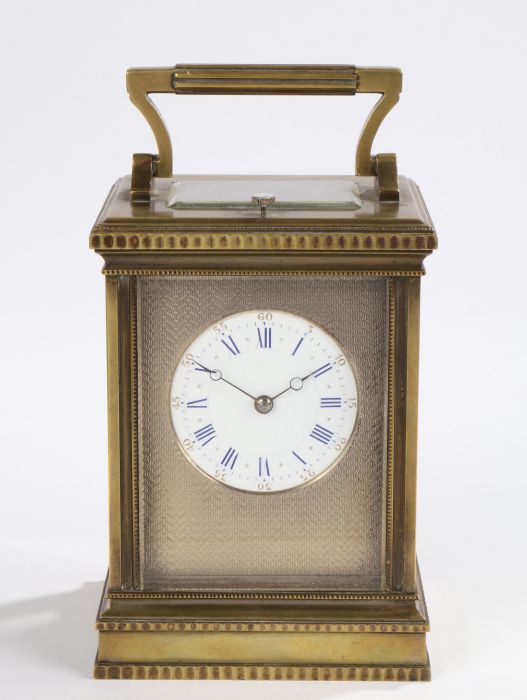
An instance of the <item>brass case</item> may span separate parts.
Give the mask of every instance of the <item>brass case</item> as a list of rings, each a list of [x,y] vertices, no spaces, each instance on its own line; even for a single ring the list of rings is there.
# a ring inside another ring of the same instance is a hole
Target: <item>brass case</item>
[[[94,670],[95,678],[335,680],[429,680],[430,670],[425,638],[429,625],[415,554],[416,473],[420,283],[424,258],[437,247],[437,237],[417,186],[408,178],[397,177],[398,202],[380,198],[377,177],[373,173],[355,177],[369,204],[367,214],[332,212],[319,213],[296,211],[292,214],[262,217],[245,213],[178,212],[165,208],[170,177],[153,177],[148,202],[134,202],[130,177],[121,178],[114,186],[92,230],[89,246],[104,258],[107,313],[110,550],[108,574],[96,623],[100,642]],[[248,589],[144,590],[140,570],[138,456],[137,277],[189,275],[381,276],[389,280],[388,372],[385,519],[385,572],[382,590],[252,590]]]

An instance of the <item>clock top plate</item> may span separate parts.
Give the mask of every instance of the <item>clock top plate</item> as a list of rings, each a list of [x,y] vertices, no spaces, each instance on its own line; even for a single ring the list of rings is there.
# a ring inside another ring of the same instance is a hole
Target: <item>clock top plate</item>
[[[435,236],[433,225],[419,190],[413,180],[400,176],[400,202],[379,202],[374,177],[342,176],[296,176],[176,175],[171,178],[153,178],[152,201],[148,204],[133,204],[130,198],[130,176],[125,176],[117,181],[102,209],[92,232],[115,229],[125,230],[127,223],[133,228],[140,224],[157,226],[164,231],[179,230],[184,225],[192,226],[207,223],[228,227],[229,223],[269,229],[279,226],[303,223],[321,230],[324,226],[340,224],[349,229],[365,229],[420,232]],[[260,206],[249,198],[253,189],[253,195],[258,196],[264,193],[276,196],[276,201],[267,206],[263,216]],[[177,187],[183,196],[178,203]]]

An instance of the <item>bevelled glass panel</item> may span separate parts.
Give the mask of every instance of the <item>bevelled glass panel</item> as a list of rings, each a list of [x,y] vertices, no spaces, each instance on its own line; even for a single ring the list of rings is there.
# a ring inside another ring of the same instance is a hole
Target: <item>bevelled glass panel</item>
[[[268,206],[273,209],[324,210],[354,210],[362,208],[362,204],[357,183],[350,177],[334,177],[330,178],[279,176],[247,176],[242,178],[238,176],[224,176],[217,178],[192,176],[188,178],[181,177],[173,181],[168,193],[167,206],[174,209],[258,209],[259,205],[257,198],[262,194],[270,195],[272,201]]]

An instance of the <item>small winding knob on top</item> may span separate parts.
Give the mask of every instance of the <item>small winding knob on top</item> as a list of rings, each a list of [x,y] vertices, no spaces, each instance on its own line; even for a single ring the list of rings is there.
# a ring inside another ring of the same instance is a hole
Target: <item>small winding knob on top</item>
[[[275,195],[268,193],[257,193],[252,196],[252,202],[260,206],[261,210],[261,216],[266,216],[266,207],[273,204],[276,200]]]

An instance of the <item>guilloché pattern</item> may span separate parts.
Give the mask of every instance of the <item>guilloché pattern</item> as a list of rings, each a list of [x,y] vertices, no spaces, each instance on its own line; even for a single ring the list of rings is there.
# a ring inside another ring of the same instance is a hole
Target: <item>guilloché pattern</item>
[[[229,316],[219,321],[200,334],[185,351],[173,374],[170,396],[172,422],[182,450],[194,465],[210,477],[232,488],[261,494],[288,490],[312,481],[328,471],[344,452],[352,434],[357,414],[357,388],[353,370],[339,343],[316,323],[295,314],[274,310],[251,310]]]

